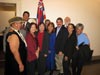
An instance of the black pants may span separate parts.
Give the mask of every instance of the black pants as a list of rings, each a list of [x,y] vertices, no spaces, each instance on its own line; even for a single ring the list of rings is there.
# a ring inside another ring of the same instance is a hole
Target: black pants
[[[41,55],[38,59],[38,71],[39,75],[44,75],[46,70],[46,57],[42,56]]]
[[[35,60],[31,62],[28,62],[27,60],[27,75],[35,75],[35,69],[36,61]]]
[[[77,52],[75,52],[72,58],[72,74],[75,75],[81,75],[81,73],[84,63],[83,59],[80,57],[80,54],[78,50]]]
[[[65,59],[63,59],[63,67],[64,75],[71,75],[70,66],[70,60],[69,58],[66,62]]]

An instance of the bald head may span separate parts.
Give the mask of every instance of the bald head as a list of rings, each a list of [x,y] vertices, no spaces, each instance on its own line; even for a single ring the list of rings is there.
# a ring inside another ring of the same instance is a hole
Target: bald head
[[[65,17],[64,21],[66,26],[67,25],[72,22],[71,21],[70,17]]]

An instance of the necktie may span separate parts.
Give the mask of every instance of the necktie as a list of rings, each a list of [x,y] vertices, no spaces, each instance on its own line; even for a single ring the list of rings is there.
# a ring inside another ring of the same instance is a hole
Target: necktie
[[[25,22],[23,25],[23,29],[25,29]]]

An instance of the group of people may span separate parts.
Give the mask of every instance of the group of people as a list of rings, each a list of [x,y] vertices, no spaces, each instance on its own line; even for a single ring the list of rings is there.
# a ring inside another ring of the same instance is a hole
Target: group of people
[[[30,15],[28,11],[25,11],[23,14],[23,19],[20,17],[15,17],[10,19],[9,21],[10,27],[7,33],[6,34],[5,42],[6,46],[5,57],[5,75],[35,75],[36,70],[37,68],[38,74],[39,75],[45,75],[46,70],[47,71],[50,71],[50,75],[53,75],[54,70],[55,70],[59,71],[59,75],[81,75],[81,73],[84,63],[84,58],[83,58],[81,49],[89,47],[90,43],[86,33],[82,33],[84,28],[83,24],[79,23],[75,26],[73,23],[72,24],[70,18],[68,17],[65,18],[65,25],[63,25],[63,19],[60,17],[58,17],[56,21],[57,27],[55,27],[54,23],[49,20],[46,20],[44,24],[43,22],[37,25],[36,23],[29,23],[28,20]]]

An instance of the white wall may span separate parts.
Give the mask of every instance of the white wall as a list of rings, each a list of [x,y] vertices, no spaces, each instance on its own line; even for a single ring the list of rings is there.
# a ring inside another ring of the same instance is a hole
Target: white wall
[[[99,31],[100,25],[100,0],[44,0],[45,11],[46,13],[47,18],[54,22],[55,22],[56,18],[58,17],[62,17],[63,19],[67,16],[71,17],[72,23],[76,24],[80,22],[84,24],[85,26],[84,32],[88,35],[89,38],[91,43],[91,47],[94,51],[93,55],[96,56],[96,55],[100,55],[100,45],[99,47],[100,43],[100,35]],[[36,18],[37,13],[37,9],[38,1],[40,0],[0,0],[0,1],[15,2],[17,3],[17,14],[18,16],[22,16],[23,11],[27,11],[26,10],[30,12],[31,16],[29,17],[34,18]]]

